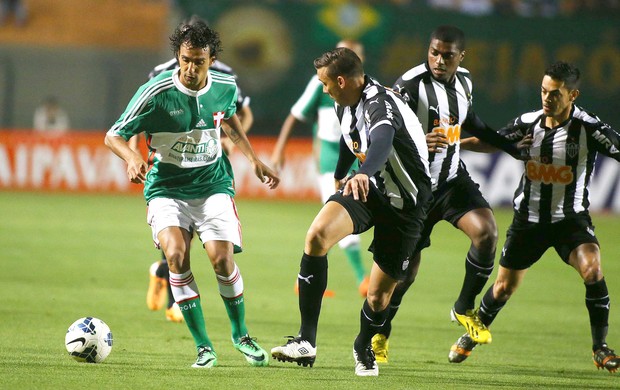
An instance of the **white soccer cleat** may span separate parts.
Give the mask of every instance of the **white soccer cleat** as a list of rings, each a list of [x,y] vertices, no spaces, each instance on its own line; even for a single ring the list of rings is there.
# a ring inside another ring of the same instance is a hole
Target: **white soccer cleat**
[[[274,359],[285,362],[295,362],[299,365],[308,366],[312,367],[316,358],[316,354],[317,348],[312,346],[309,342],[298,337],[289,336],[289,341],[284,345],[275,347],[271,349],[271,354]]]
[[[355,374],[358,376],[378,376],[379,374],[378,364],[377,364],[374,353],[370,345],[363,352],[364,355],[359,355],[353,347],[353,355],[355,362]]]

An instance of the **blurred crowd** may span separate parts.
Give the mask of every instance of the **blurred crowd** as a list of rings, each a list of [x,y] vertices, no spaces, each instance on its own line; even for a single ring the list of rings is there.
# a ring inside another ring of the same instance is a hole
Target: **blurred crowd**
[[[427,0],[428,5],[432,8],[450,10],[472,15],[490,15],[494,14],[507,16],[512,15],[523,17],[550,17],[584,15],[603,15],[618,14],[620,11],[620,0]],[[410,3],[416,0],[393,0],[399,3],[404,4]]]

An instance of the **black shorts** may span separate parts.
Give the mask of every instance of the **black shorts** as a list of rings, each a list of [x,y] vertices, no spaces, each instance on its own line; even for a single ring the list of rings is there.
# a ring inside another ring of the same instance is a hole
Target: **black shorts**
[[[480,191],[478,184],[473,181],[466,170],[459,168],[458,176],[454,179],[446,183],[434,192],[426,220],[424,222],[424,227],[419,245],[420,250],[430,246],[431,242],[430,236],[435,225],[440,221],[444,220],[450,223],[455,227],[462,216],[472,210],[485,208],[490,210],[491,207]]]
[[[582,213],[559,222],[542,224],[518,221],[514,219],[507,232],[507,236],[500,259],[500,265],[508,269],[519,270],[527,269],[539,260],[548,248],[553,247],[562,260],[568,264],[569,256],[572,251],[581,244],[592,243],[599,245],[590,216],[586,213]]]
[[[390,205],[389,200],[372,185],[366,202],[354,200],[352,196],[344,196],[340,190],[330,197],[326,202],[333,201],[339,203],[346,209],[350,216],[354,226],[353,234],[360,234],[374,226],[374,236],[368,251],[373,252],[373,259],[383,272],[395,279],[402,280],[406,277],[410,260],[415,252],[420,238],[427,206],[431,196],[429,191],[418,193],[418,205],[402,210],[396,209]]]

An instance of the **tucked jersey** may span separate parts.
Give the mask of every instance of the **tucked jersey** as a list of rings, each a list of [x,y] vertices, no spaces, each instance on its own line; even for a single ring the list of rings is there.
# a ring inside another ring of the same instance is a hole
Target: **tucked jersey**
[[[341,136],[340,126],[337,118],[334,112],[334,102],[329,95],[323,92],[323,85],[316,74],[310,80],[303,93],[291,109],[291,114],[297,119],[304,122],[308,122],[315,121],[313,131],[319,139],[330,142],[338,142]]]
[[[113,135],[121,136],[126,140],[137,134],[145,132],[149,154],[148,160],[150,168],[146,176],[144,195],[147,202],[156,197],[183,199],[205,198],[216,193],[223,193],[234,196],[233,177],[230,163],[221,148],[220,137],[222,121],[231,117],[236,112],[237,86],[232,76],[210,70],[206,86],[198,91],[189,90],[180,83],[177,70],[163,72],[140,87],[129,103],[125,111],[108,132]]]
[[[168,61],[158,65],[149,73],[148,77],[151,79],[156,76],[166,71],[179,69],[177,58],[173,58]],[[237,75],[230,66],[216,59],[208,69],[227,74],[233,76],[237,81]],[[250,103],[250,97],[244,95],[238,86],[238,92],[236,104],[237,106],[237,112],[243,107],[247,107]]]
[[[553,129],[545,126],[545,116],[542,110],[521,115],[499,131],[502,135],[517,142],[526,134],[533,134],[533,143],[529,151],[531,159],[525,163],[525,170],[513,199],[516,220],[538,223],[553,223],[587,211],[589,207],[589,185],[594,169],[597,152],[620,161],[620,134],[595,116],[574,105],[568,120]]]
[[[472,91],[473,87],[469,71],[461,67],[457,68],[456,74],[452,82],[446,83],[434,79],[426,62],[407,71],[395,82],[393,89],[399,92],[418,117],[426,134],[432,132],[440,132],[446,135],[449,144],[447,148],[429,154],[429,160],[433,191],[447,182],[455,178],[461,164],[460,159],[460,143],[461,127],[472,107]]]
[[[415,114],[400,96],[366,75],[364,88],[360,101],[353,107],[335,105],[343,140],[351,153],[355,155],[363,166],[367,151],[370,147],[370,135],[379,126],[388,125],[395,130],[394,138],[387,160],[380,170],[370,178],[371,183],[376,186],[378,190],[390,199],[390,204],[397,209],[413,208],[417,203],[419,191],[430,191],[430,175],[428,167],[428,153],[425,137],[421,126]],[[429,198],[425,195],[422,199]]]

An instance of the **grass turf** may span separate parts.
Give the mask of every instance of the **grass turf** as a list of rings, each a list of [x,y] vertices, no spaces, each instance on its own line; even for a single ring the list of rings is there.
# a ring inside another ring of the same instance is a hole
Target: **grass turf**
[[[345,389],[363,386],[391,389],[472,389],[563,388],[598,389],[620,388],[620,377],[596,370],[591,360],[589,323],[584,303],[585,288],[576,272],[562,263],[552,250],[530,270],[523,284],[492,326],[493,344],[478,347],[467,361],[459,365],[447,363],[448,348],[465,331],[449,321],[449,311],[462,284],[464,257],[469,245],[464,235],[444,222],[435,228],[432,247],[425,251],[418,279],[406,297],[393,325],[389,364],[380,366],[379,378],[358,378],[353,374],[352,343],[358,329],[362,298],[358,296],[354,275],[339,248],[330,253],[329,286],[337,295],[324,299],[318,335],[318,357],[313,369],[272,361],[268,368],[252,368],[231,345],[229,324],[208,259],[196,239],[192,249],[192,267],[201,292],[208,332],[216,347],[219,366],[208,371],[189,368],[195,359],[194,345],[186,326],[165,321],[163,312],[149,312],[145,305],[148,266],[160,256],[152,246],[142,198],[135,196],[48,194],[0,192],[0,303],[0,388],[15,389],[101,388],[126,389],[151,388],[230,388],[240,386],[252,388]],[[266,350],[285,341],[284,336],[296,334],[299,326],[299,312],[293,287],[301,257],[305,232],[320,206],[314,203],[288,203],[239,199],[237,203],[244,230],[244,252],[236,256],[246,287],[246,318],[251,333]],[[81,364],[69,359],[63,345],[66,328],[82,315],[100,317],[112,328],[115,343],[111,354],[103,364]],[[615,238],[620,223],[615,215],[596,214],[593,218],[602,247],[603,267],[613,303],[620,293],[620,242]],[[609,346],[620,348],[619,314],[611,307]],[[511,217],[510,210],[496,210],[501,246]],[[368,233],[362,237],[365,248],[371,240]],[[365,252],[366,266],[370,267],[369,253]]]

